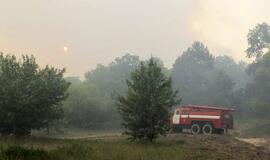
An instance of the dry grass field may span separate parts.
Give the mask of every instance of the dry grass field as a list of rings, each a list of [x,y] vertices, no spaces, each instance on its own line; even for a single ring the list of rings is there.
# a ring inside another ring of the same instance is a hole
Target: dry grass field
[[[171,134],[165,137],[162,137],[152,144],[145,142],[129,142],[125,136],[108,136],[84,138],[68,139],[40,138],[29,138],[17,139],[10,137],[0,138],[0,159],[3,160],[70,160],[131,160],[179,160],[183,159],[187,160],[222,159],[235,160],[258,159],[270,159],[270,152],[265,148],[253,145],[236,139],[230,136],[219,136],[215,135],[211,136],[195,136],[188,134]]]

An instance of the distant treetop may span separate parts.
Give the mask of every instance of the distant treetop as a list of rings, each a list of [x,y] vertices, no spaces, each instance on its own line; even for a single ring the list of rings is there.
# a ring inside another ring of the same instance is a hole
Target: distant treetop
[[[247,50],[246,49],[247,57],[250,58],[254,57],[258,58],[261,57],[264,53],[268,52],[270,48],[270,26],[266,23],[260,23],[262,24],[257,24],[254,29],[250,30],[247,36],[248,46],[249,46]],[[264,51],[267,50],[266,52]]]

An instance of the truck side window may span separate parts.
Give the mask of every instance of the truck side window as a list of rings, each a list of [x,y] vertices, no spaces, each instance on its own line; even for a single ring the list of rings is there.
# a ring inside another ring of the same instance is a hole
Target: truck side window
[[[180,114],[179,110],[177,110],[175,114],[178,115]]]

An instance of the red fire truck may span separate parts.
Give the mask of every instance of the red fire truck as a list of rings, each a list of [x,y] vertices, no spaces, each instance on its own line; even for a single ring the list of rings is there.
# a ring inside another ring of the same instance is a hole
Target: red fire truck
[[[177,132],[181,132],[183,128],[184,129],[190,129],[192,134],[198,134],[202,133],[208,135],[212,134],[213,133],[221,134],[225,131],[226,133],[228,129],[233,129],[233,118],[232,113],[234,110],[230,108],[220,107],[205,106],[193,105],[187,105],[175,109],[170,121],[173,131]]]

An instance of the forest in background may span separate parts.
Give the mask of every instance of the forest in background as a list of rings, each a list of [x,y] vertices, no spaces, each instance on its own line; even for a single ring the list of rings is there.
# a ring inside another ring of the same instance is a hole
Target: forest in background
[[[269,47],[270,41],[270,27],[265,23],[257,25],[254,29],[250,31],[247,37],[249,47],[246,52],[249,58],[256,57],[252,63],[248,63],[243,61],[237,62],[232,57],[225,55],[215,57],[204,43],[196,41],[180,55],[175,61],[172,68],[166,68],[163,64],[162,60],[157,57],[155,57],[165,74],[172,77],[172,81],[173,89],[178,91],[179,96],[183,99],[181,104],[194,104],[233,107],[236,110],[235,115],[235,119],[245,119],[258,118],[267,119],[270,112],[269,102],[270,98],[270,52],[264,50]],[[126,80],[130,78],[130,73],[138,67],[142,59],[135,55],[127,54],[121,57],[118,57],[108,65],[99,64],[95,69],[86,73],[83,81],[76,77],[66,77],[67,81],[71,82],[71,86],[69,89],[69,96],[64,103],[65,118],[62,122],[64,125],[87,129],[114,128],[120,128],[121,124],[121,119],[118,113],[117,97],[126,93],[127,89]]]
[[[222,56],[214,57],[202,43],[198,42],[195,42],[183,55],[178,57],[174,64],[172,69],[168,69],[163,65],[162,60],[158,59],[163,69],[164,73],[172,77],[173,88],[178,91],[179,96],[182,97],[182,104],[194,104],[235,107],[239,111],[242,107],[242,101],[244,94],[244,89],[247,83],[249,77],[245,71],[248,65],[244,62],[235,62],[233,58],[228,56]],[[64,121],[66,124],[77,127],[87,129],[94,129],[102,127],[120,127],[121,119],[118,113],[117,98],[120,95],[124,95],[127,90],[126,80],[128,79],[131,72],[136,69],[140,63],[140,58],[135,55],[127,54],[122,57],[117,58],[107,66],[102,65],[98,65],[96,69],[90,71],[85,74],[85,80],[81,80],[77,77],[67,77],[66,80],[70,82],[69,96],[64,103],[65,116]],[[242,111],[238,113],[242,115]]]

